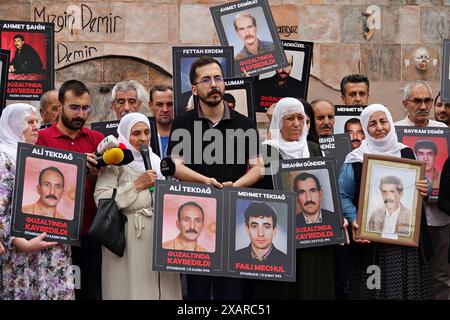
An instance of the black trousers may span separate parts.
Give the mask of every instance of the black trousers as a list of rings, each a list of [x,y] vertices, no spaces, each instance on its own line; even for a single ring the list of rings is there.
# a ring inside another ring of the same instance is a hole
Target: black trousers
[[[251,299],[252,293],[252,288],[251,281],[246,279],[233,278],[215,277],[199,275],[191,275],[186,275],[187,295],[186,299],[193,300],[208,300],[212,299],[217,300],[244,300]]]
[[[335,258],[334,262],[335,274],[335,296],[337,300],[349,300],[349,290],[348,285],[351,266],[349,254],[348,249],[348,245],[340,246],[342,245],[335,245]]]
[[[87,235],[81,237],[81,247],[72,246],[72,264],[77,266],[80,268],[81,276],[81,288],[75,291],[75,296],[76,300],[101,300],[101,259],[102,255],[101,250],[101,245],[89,236]]]

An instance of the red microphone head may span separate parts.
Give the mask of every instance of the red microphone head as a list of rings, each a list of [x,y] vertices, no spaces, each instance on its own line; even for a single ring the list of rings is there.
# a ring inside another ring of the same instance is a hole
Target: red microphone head
[[[122,143],[119,143],[118,147],[123,150],[128,148]]]

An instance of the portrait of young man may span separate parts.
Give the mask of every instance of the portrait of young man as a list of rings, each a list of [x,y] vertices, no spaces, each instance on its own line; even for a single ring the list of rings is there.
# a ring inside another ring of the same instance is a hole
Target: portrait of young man
[[[35,49],[26,43],[25,42],[25,37],[21,34],[16,34],[13,39],[16,50],[13,58],[9,67],[9,71],[12,73],[22,74],[41,73],[43,72],[43,65],[38,53],[37,53]]]
[[[282,263],[286,259],[287,255],[275,247],[273,242],[278,230],[277,223],[278,222],[277,215],[274,209],[266,203],[260,202],[252,202],[247,208],[244,213],[246,234],[250,240],[250,244],[246,247],[236,251],[235,256],[236,261],[250,263],[274,265]]]
[[[414,146],[414,151],[417,157],[417,159],[425,162],[425,175],[428,181],[432,184],[432,188],[435,189],[439,188],[440,179],[441,175],[441,171],[435,166],[436,161],[436,157],[438,153],[438,149],[436,144],[430,140],[418,140]]]

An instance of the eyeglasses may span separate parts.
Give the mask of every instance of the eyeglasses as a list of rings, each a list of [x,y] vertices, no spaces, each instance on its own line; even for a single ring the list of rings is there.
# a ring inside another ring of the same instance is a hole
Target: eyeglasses
[[[212,78],[210,77],[206,77],[202,78],[199,82],[193,84],[196,85],[200,83],[206,86],[211,86],[212,82],[213,79],[216,84],[221,84],[223,81],[224,80],[222,76],[216,76]]]
[[[413,105],[415,106],[419,106],[423,104],[424,102],[424,104],[429,106],[430,105],[433,103],[433,99],[432,98],[428,98],[422,99],[417,98],[410,100],[411,99],[406,100],[412,102]]]
[[[69,105],[68,107],[71,111],[75,113],[79,113],[81,110],[85,113],[86,113],[90,112],[91,108],[91,106],[89,105],[84,106],[76,105]]]

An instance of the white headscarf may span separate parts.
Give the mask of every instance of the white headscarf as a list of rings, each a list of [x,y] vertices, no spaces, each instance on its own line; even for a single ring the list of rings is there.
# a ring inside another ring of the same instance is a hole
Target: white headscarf
[[[365,153],[372,154],[378,154],[392,156],[401,157],[401,150],[407,147],[405,144],[399,143],[391,114],[387,108],[380,104],[373,104],[366,107],[361,114],[361,122],[365,137],[360,146],[346,156],[345,163],[363,162],[364,155]],[[379,111],[381,111],[385,113],[391,128],[387,136],[381,139],[376,139],[369,135],[367,127],[368,128],[369,119],[372,114]]]
[[[266,144],[278,149],[281,154],[283,159],[295,159],[308,158],[310,155],[307,142],[308,129],[306,123],[306,115],[303,104],[298,99],[292,98],[283,98],[277,102],[273,115],[269,129],[271,134],[271,139],[263,142],[263,144]],[[286,141],[281,135],[282,121],[283,123],[283,117],[295,113],[299,113],[304,116],[304,120],[302,132],[297,141]]]
[[[120,121],[118,128],[118,139],[119,143],[123,143],[129,150],[131,150],[134,157],[134,161],[127,165],[133,168],[140,172],[144,172],[145,170],[144,162],[142,157],[140,151],[133,147],[129,141],[130,141],[131,130],[136,123],[142,122],[147,125],[150,130],[151,127],[148,118],[144,115],[140,113],[135,112],[125,115]],[[158,179],[164,179],[161,173],[160,168],[160,157],[153,153],[150,143],[148,146],[150,158],[152,169],[156,171]]]
[[[15,163],[16,159],[18,142],[24,142],[23,133],[27,126],[26,118],[32,115],[32,113],[37,113],[37,109],[29,104],[21,103],[7,105],[3,111],[0,120],[0,151],[5,152]]]

